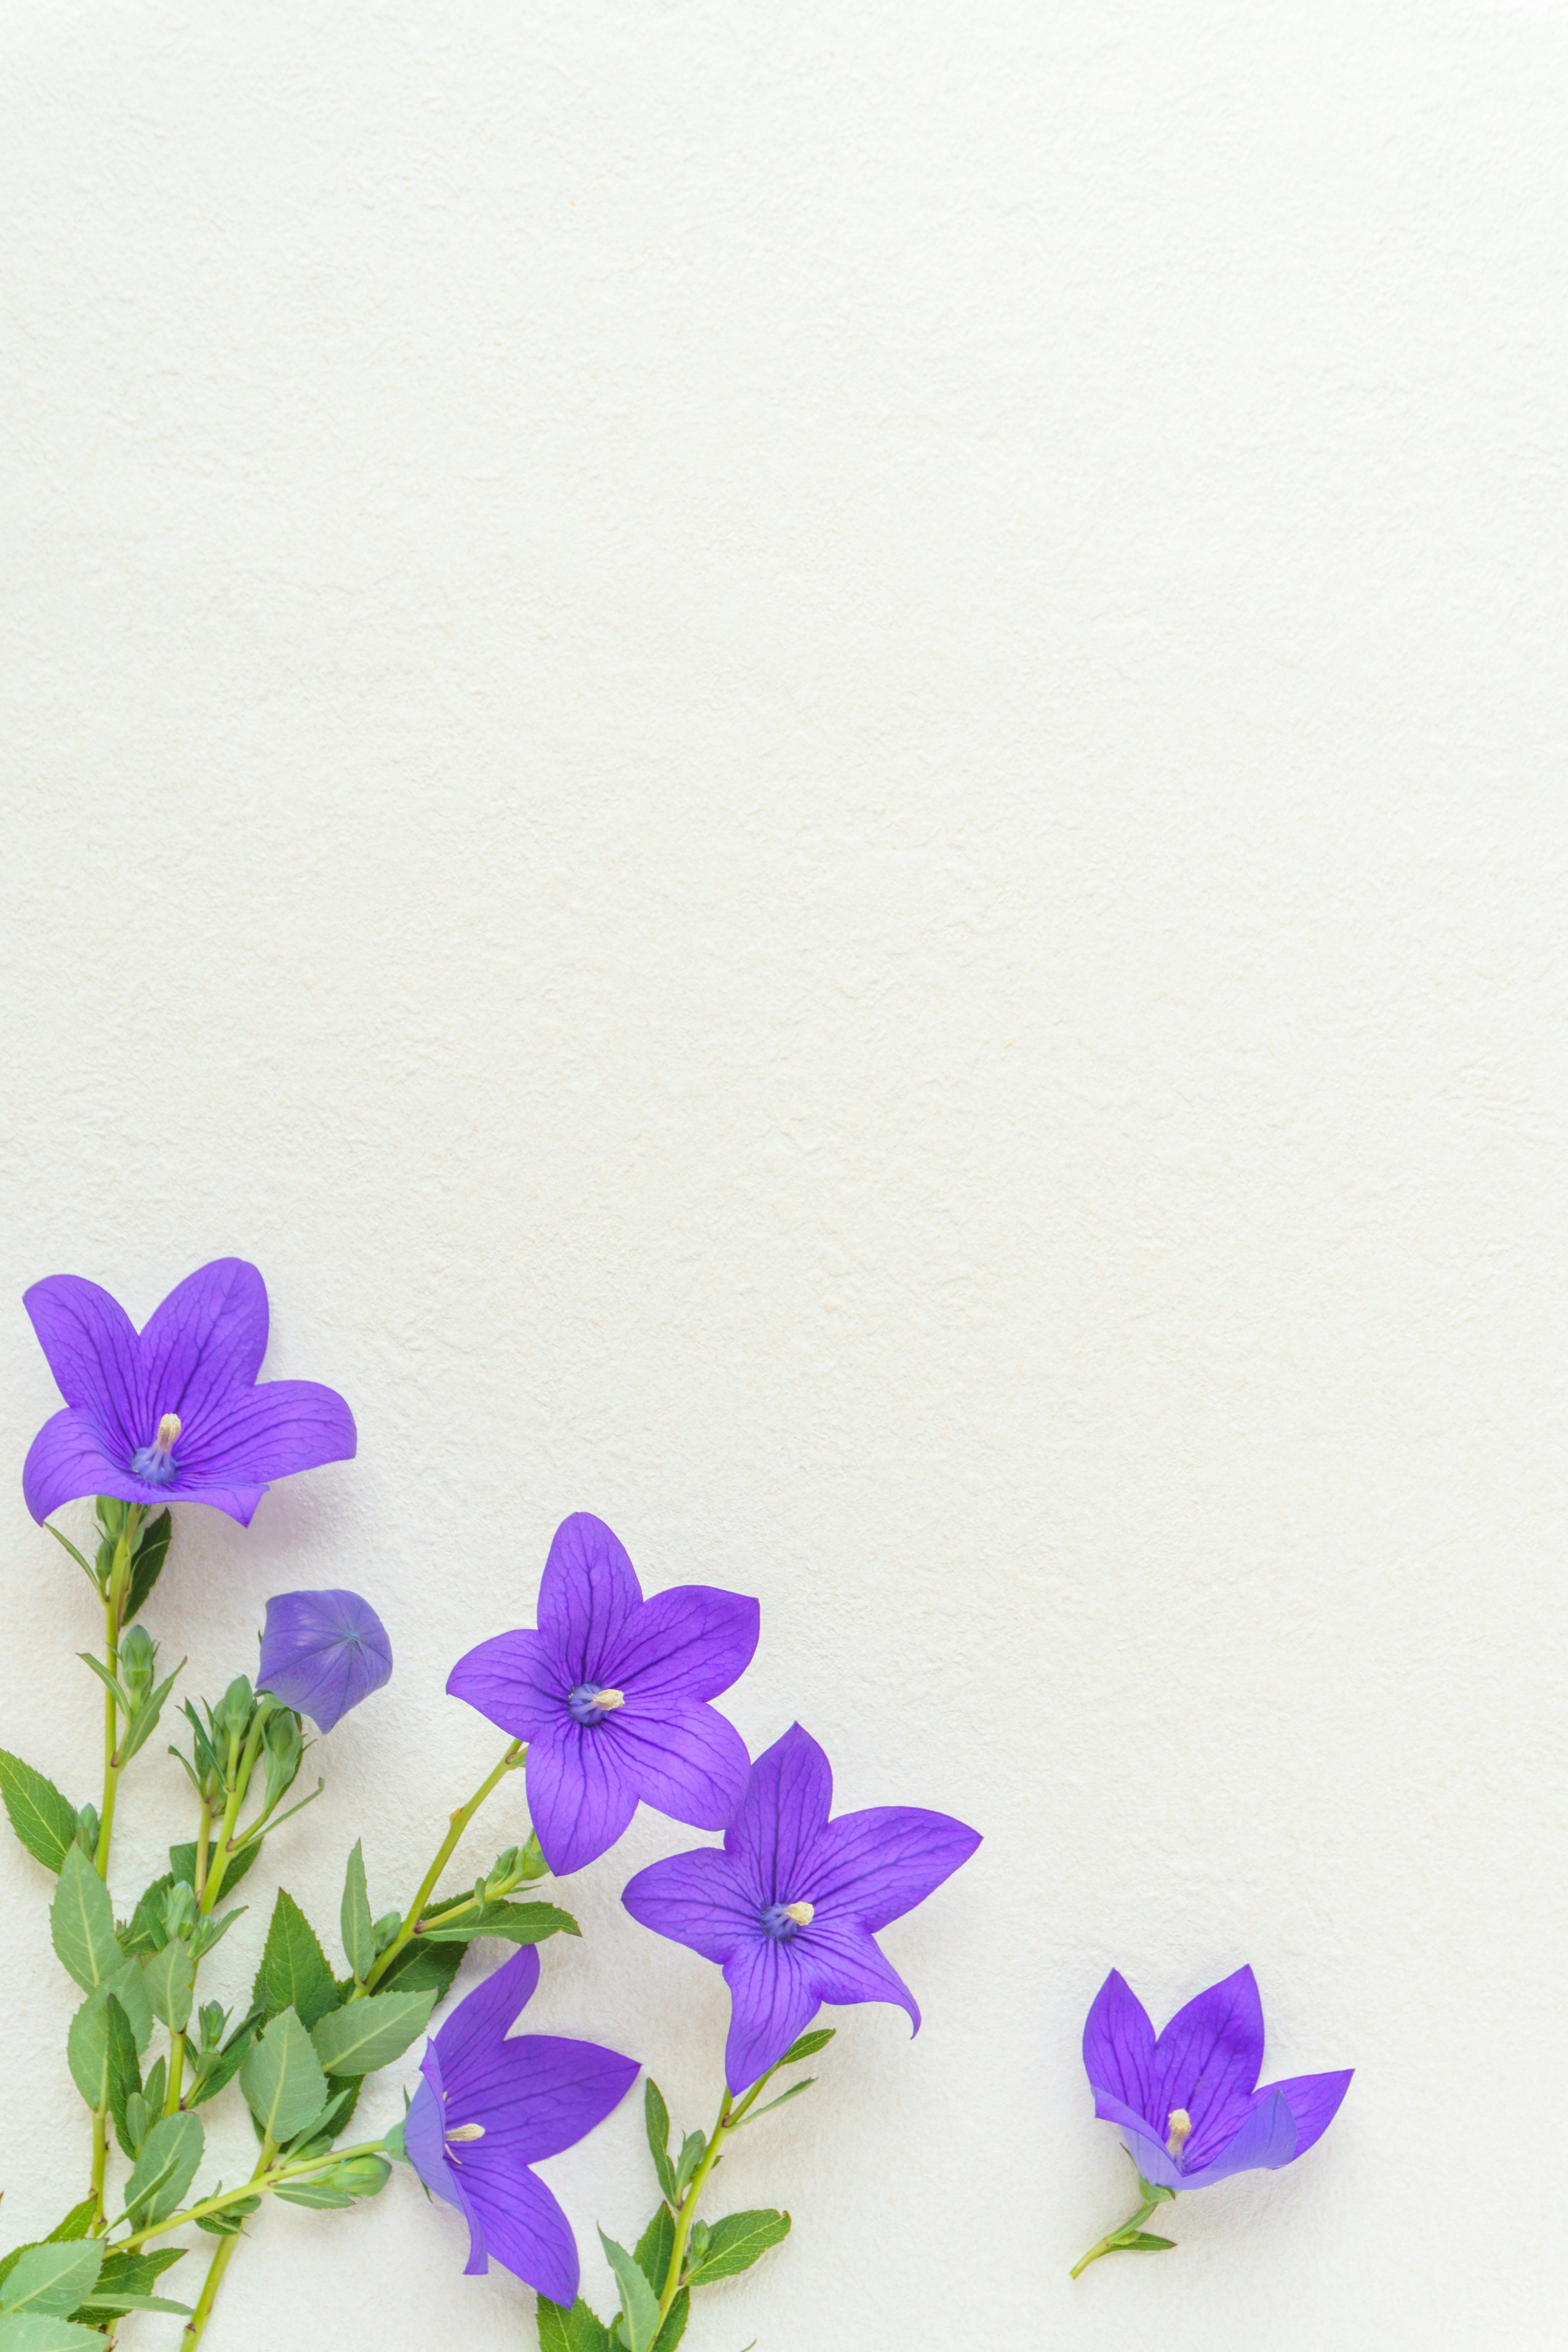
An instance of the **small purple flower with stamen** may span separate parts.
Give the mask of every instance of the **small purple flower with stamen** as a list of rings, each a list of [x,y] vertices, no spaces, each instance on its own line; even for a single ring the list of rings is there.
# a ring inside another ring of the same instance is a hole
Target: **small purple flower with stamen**
[[[446,1686],[513,1738],[528,1741],[525,1786],[533,1825],[552,1873],[561,1876],[587,1865],[616,1843],[642,1801],[690,1826],[717,1831],[729,1821],[745,1787],[749,1759],[740,1735],[708,1702],[738,1680],[755,1653],[761,1617],[756,1600],[695,1584],[672,1589],[645,1601],[632,1562],[610,1528],[590,1514],[575,1514],[563,1522],[551,1545],[537,1604],[537,1629],[500,1633],[464,1655]]]
[[[268,1600],[257,1679],[257,1689],[271,1691],[298,1713],[309,1716],[321,1733],[329,1733],[344,1714],[388,1681],[393,1665],[390,1640],[379,1617],[364,1598],[344,1589],[277,1594]]]
[[[153,1509],[186,1498],[206,1504],[247,1525],[270,1481],[355,1454],[356,1426],[344,1399],[324,1385],[295,1380],[256,1384],[268,1340],[268,1299],[259,1270],[241,1259],[223,1259],[205,1265],[177,1286],[138,1335],[120,1304],[96,1284],[69,1275],[45,1278],[26,1291],[24,1302],[67,1405],[36,1436],[22,1477],[27,1507],[39,1523],[67,1501],[98,1494]]]
[[[426,2188],[455,2207],[469,2226],[470,2244],[465,2274],[483,2274],[491,2255],[537,2293],[569,2308],[579,2291],[579,2257],[570,2225],[555,2198],[529,2168],[573,2146],[613,2111],[637,2077],[638,2063],[596,2045],[556,2037],[506,2035],[539,1984],[538,1950],[526,1946],[462,2000],[428,2045],[421,2064],[423,2078],[405,2118],[403,2144]]]
[[[899,1806],[872,1808],[831,1821],[832,1777],[827,1757],[797,1724],[752,1765],[742,1802],[719,1849],[694,1850],[653,1864],[627,1884],[622,1901],[638,1922],[721,1964],[731,1995],[731,2022],[725,2053],[730,2090],[740,2093],[777,2063],[823,2003],[890,2002],[904,2008],[918,2032],[921,2015],[913,1996],[877,1946],[874,1934],[918,1906],[977,1850],[980,1833],[942,1813]]]

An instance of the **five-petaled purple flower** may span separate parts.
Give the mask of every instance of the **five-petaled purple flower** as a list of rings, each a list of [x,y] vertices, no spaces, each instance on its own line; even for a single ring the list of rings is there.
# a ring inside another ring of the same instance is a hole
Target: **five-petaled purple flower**
[[[740,2092],[775,2064],[823,2003],[890,2002],[903,2007],[919,2031],[919,2006],[873,1940],[875,1932],[918,1906],[977,1849],[980,1834],[944,1814],[906,1807],[878,1807],[829,1821],[833,1782],[828,1759],[817,1743],[796,1724],[752,1766],[742,1803],[725,1833],[723,1848],[691,1851],[656,1863],[637,1874],[624,1891],[623,1903],[640,1923],[722,1965],[732,2009],[725,2070],[731,2091]]]
[[[98,1494],[155,1508],[174,1500],[199,1500],[247,1525],[269,1481],[355,1454],[356,1431],[348,1405],[334,1391],[311,1381],[282,1381],[256,1385],[267,1344],[268,1318],[266,1287],[256,1266],[232,1257],[207,1264],[175,1287],[138,1335],[120,1305],[100,1286],[79,1277],[58,1275],[32,1286],[23,1300],[67,1405],[37,1435],[24,1465],[25,1498],[37,1521],[69,1500]]]
[[[749,1665],[759,1636],[760,1605],[752,1599],[701,1585],[673,1588],[646,1601],[628,1555],[609,1528],[588,1513],[564,1520],[553,1538],[541,1584],[535,1629],[503,1633],[479,1645],[458,1663],[446,1686],[515,1738],[527,1740],[526,1787],[532,1823],[552,1872],[559,1876],[584,1867],[609,1849],[629,1825],[639,1800],[685,1823],[711,1831],[724,1827],[740,1801],[749,1768],[745,1748],[736,1730],[707,1702],[731,1685]]]
[[[271,1691],[292,1709],[311,1718],[320,1732],[328,1734],[345,1713],[389,1680],[393,1664],[389,1636],[375,1612],[363,1597],[346,1590],[327,1589],[275,1595],[268,1600],[257,1679],[257,1689]]]
[[[579,2284],[579,2258],[570,2225],[553,2196],[529,2167],[574,2145],[613,2111],[637,2075],[638,2063],[588,2042],[531,2034],[507,2040],[508,2030],[539,1985],[540,1961],[536,1948],[524,1947],[462,2001],[426,2047],[421,2068],[424,2077],[405,2118],[404,2141],[410,2160],[427,2189],[455,2206],[468,2223],[471,2240],[466,2274],[484,2273],[491,2255],[537,2292],[565,2307],[574,2303]]]
[[[1173,2192],[1208,2186],[1250,2168],[1279,2168],[1302,2154],[1320,2138],[1342,2102],[1353,2070],[1301,2076],[1257,2089],[1265,2041],[1260,1998],[1252,1969],[1246,1967],[1194,1998],[1156,2037],[1148,2015],[1120,1973],[1112,1969],[1091,2005],[1083,2037],[1083,2055],[1098,2116],[1121,2127],[1134,2162],[1146,2180]]]

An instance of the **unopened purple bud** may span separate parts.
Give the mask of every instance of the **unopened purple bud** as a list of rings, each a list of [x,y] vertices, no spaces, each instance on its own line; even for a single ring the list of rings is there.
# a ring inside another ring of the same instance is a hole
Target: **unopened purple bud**
[[[378,1616],[363,1597],[342,1589],[279,1594],[268,1600],[257,1686],[271,1691],[289,1706],[310,1717],[321,1733],[330,1731],[341,1717],[389,1680],[393,1663],[389,1638]]]

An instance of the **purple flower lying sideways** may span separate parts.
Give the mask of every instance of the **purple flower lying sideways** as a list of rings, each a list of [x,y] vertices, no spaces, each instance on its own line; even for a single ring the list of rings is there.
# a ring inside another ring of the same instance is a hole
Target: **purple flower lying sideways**
[[[508,2030],[538,1987],[541,1965],[536,1948],[524,1947],[462,2001],[428,2044],[420,2067],[424,2077],[405,2118],[404,2141],[408,2158],[427,2189],[456,2207],[470,2229],[470,2249],[465,2274],[483,2274],[491,2255],[540,2294],[566,2307],[574,2302],[579,2282],[579,2258],[569,2222],[552,2194],[528,2168],[573,2146],[613,2111],[637,2077],[638,2063],[588,2042],[535,2035],[506,2039]]]
[[[320,1732],[328,1734],[345,1713],[389,1681],[393,1664],[390,1640],[379,1617],[364,1598],[342,1589],[279,1594],[268,1599],[256,1688],[271,1692],[297,1712],[310,1717]]]
[[[50,1276],[30,1287],[24,1301],[67,1406],[44,1425],[30,1448],[24,1469],[25,1499],[37,1522],[67,1501],[97,1494],[154,1508],[185,1498],[205,1503],[247,1525],[269,1481],[355,1454],[356,1431],[348,1405],[334,1391],[313,1382],[289,1381],[255,1384],[267,1346],[268,1316],[265,1286],[258,1268],[240,1259],[219,1259],[176,1286],[138,1336],[121,1307],[100,1286],[73,1276]]]
[[[1158,2202],[1183,2190],[1213,2185],[1246,2169],[1283,2168],[1316,2143],[1339,2110],[1354,2070],[1291,2078],[1258,2089],[1265,2040],[1260,1998],[1252,1969],[1245,1967],[1189,2001],[1156,2038],[1148,2015],[1120,1973],[1112,1969],[1091,2005],[1083,2037],[1083,2056],[1099,2117],[1117,2124],[1148,2194],[1140,2214],[1086,2255],[1078,2271],[1105,2252],[1166,2249],[1169,2240],[1137,2240],[1141,2224]]]
[[[741,1808],[725,1833],[723,1851],[698,1849],[654,1864],[635,1876],[624,1891],[623,1903],[640,1923],[721,1964],[731,1995],[731,2023],[725,2050],[730,2090],[739,2093],[777,2063],[824,2001],[839,2005],[877,2000],[903,2007],[919,2031],[919,2006],[873,1940],[875,1932],[918,1906],[978,1848],[980,1834],[944,1814],[906,1807],[879,1807],[830,1820],[833,1775],[820,1746],[796,1724],[752,1766]]]
[[[550,1868],[558,1877],[587,1865],[613,1846],[630,1823],[639,1800],[682,1822],[711,1831],[724,1827],[741,1800],[749,1767],[741,1736],[708,1702],[739,1679],[755,1651],[761,1620],[757,1601],[697,1584],[675,1588],[645,1601],[630,1559],[610,1528],[590,1514],[575,1514],[563,1522],[551,1545],[537,1603],[537,1628],[500,1634],[468,1653],[451,1672],[447,1688],[527,1746],[526,1789],[532,1822]]]

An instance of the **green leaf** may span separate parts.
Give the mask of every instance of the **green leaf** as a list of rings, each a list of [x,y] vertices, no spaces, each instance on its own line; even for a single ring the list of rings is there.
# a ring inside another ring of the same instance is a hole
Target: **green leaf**
[[[115,1937],[111,1902],[102,1879],[79,1847],[73,1844],[62,1857],[58,1884],[50,1910],[51,1934],[56,1952],[70,1977],[89,1992],[106,1983],[125,1966],[125,1958]]]
[[[346,1958],[356,1981],[363,1981],[376,1956],[373,1920],[368,1897],[362,1844],[357,1841],[348,1860],[341,1912],[341,1933]]]
[[[668,2206],[661,2204],[638,2242],[634,2257],[657,2297],[662,2294],[674,2246],[675,2230],[674,2218]]]
[[[466,1943],[480,1936],[500,1938],[520,1946],[538,1943],[559,1932],[580,1937],[581,1929],[573,1916],[547,1903],[518,1904],[497,1900],[473,1909],[445,1926],[420,1927],[416,1941],[435,1943],[459,1941]]]
[[[689,2292],[683,2286],[676,2295],[653,2347],[653,2352],[673,2352],[684,2335],[689,2310]]]
[[[804,2060],[817,2053],[835,2038],[837,2029],[818,2028],[807,2032],[796,2040],[778,2063],[780,2068]]]
[[[108,1990],[101,1989],[90,1995],[72,2017],[68,2036],[68,2064],[73,2081],[89,2109],[95,2112],[107,2108],[110,2103]]]
[[[239,2200],[221,2212],[201,2217],[196,2226],[206,2233],[221,2239],[240,2234],[244,2222],[260,2207],[261,2198],[255,2195]]]
[[[204,2128],[193,2114],[166,2116],[153,2125],[124,2191],[126,2209],[138,2227],[166,2218],[177,2209],[198,2168],[204,2149]]]
[[[106,1991],[107,2057],[107,2095],[117,2139],[123,2153],[132,2161],[138,2151],[128,2127],[126,2106],[129,2097],[142,2089],[134,2036],[124,2009],[115,1995]]]
[[[240,2087],[259,2126],[279,2146],[289,2140],[320,2115],[330,2095],[325,2077],[303,2025],[293,2008],[287,2008],[270,2022],[248,2053],[240,2070]]]
[[[379,2070],[402,2054],[425,2029],[435,2003],[434,1992],[418,1993],[394,1992],[351,2002],[320,2019],[311,2031],[310,2039],[323,2070],[331,2074],[361,2076]]]
[[[672,2205],[679,2201],[674,2168],[667,2153],[670,2126],[667,2105],[658,2085],[650,2075],[645,2083],[645,2120],[648,2145],[657,2178],[663,2196]]]
[[[54,2317],[30,2312],[0,2315],[0,2352],[103,2352],[104,2337],[100,2332],[76,2325],[63,2317]]]
[[[446,1997],[461,1965],[465,1947],[456,1942],[437,1944],[422,1937],[407,1944],[381,1978],[376,1990],[379,1998],[395,1990],[400,1992],[434,1991],[437,2005]]]
[[[340,1991],[315,1933],[297,1904],[285,1891],[279,1891],[252,1998],[252,2006],[271,2018],[291,2010],[307,2031],[339,2004]]]
[[[184,2258],[187,2250],[180,2246],[129,2252],[110,2250],[107,2252],[95,2292],[100,2297],[121,2294],[144,2296],[153,2293],[163,2272]]]
[[[0,1749],[0,1796],[15,1833],[28,1853],[57,1874],[76,1841],[77,1811],[51,1781],[12,1753]]]
[[[610,2339],[606,2329],[580,2296],[568,2311],[541,2295],[537,2302],[537,2326],[541,2352],[608,2352]]]
[[[683,2195],[706,2151],[707,2142],[705,2132],[700,2130],[684,2135],[676,2169],[677,2192]]]
[[[278,2189],[273,2193],[284,2201],[314,2210],[323,2210],[350,2207],[354,2200],[349,2193],[336,2189],[325,2182],[304,2179],[294,2187]]]
[[[1131,2236],[1121,2240],[1110,2251],[1115,2252],[1125,2251],[1146,2252],[1173,2250],[1175,2242],[1150,2232],[1140,2231]]]
[[[90,2196],[69,2210],[63,2220],[49,2231],[46,2242],[52,2243],[73,2242],[87,2238],[93,2234],[93,2224],[98,2217],[96,2200]],[[0,2275],[5,2274],[5,2264],[0,2264]]]
[[[701,2263],[692,2269],[688,2283],[693,2286],[741,2273],[752,2265],[764,2252],[786,2237],[792,2225],[789,2213],[768,2210],[739,2212],[724,2217],[710,2227],[707,2250]]]
[[[166,1940],[164,1926],[164,1898],[175,1882],[172,1873],[166,1873],[148,1885],[138,1901],[129,1924],[121,1933],[120,1939],[123,1949],[130,1955],[150,1954],[161,1948]]]
[[[159,1517],[141,1528],[134,1554],[123,1621],[128,1625],[143,1607],[165,1565],[172,1532],[172,1516],[166,1508]]]
[[[97,2314],[121,2314],[134,2310],[160,2312],[190,2317],[194,2308],[168,2298],[123,2293],[108,2294],[96,2294],[87,2299],[80,2309],[90,2316]]]
[[[813,2086],[817,2078],[806,2077],[798,2081],[776,2098],[768,2102],[761,2107],[751,2110],[733,2126],[733,2130],[743,2127],[786,2103]]]
[[[0,2289],[0,2309],[7,2313],[28,2308],[43,2315],[65,2318],[96,2285],[104,2252],[100,2241],[89,2239],[37,2245],[23,2254]]]
[[[142,1978],[142,1964],[134,1958],[125,1960],[108,1980],[108,1988],[124,2011],[136,2050],[140,2053],[145,2051],[151,2039],[153,2021],[153,2011]]]
[[[253,1865],[260,1850],[259,1846],[245,1847],[237,1853],[231,1853],[226,1868],[222,1890],[225,1895],[231,1895]],[[173,1877],[195,1887],[196,1847],[194,1842],[171,1846],[169,1850]]]
[[[157,1726],[163,1705],[184,1663],[153,1690],[136,1709],[122,1734],[117,1752],[117,1763],[121,1769],[142,1748]]]
[[[195,1965],[189,1945],[175,1938],[146,1962],[142,1971],[142,1982],[153,2012],[172,2032],[183,2032],[189,2021],[195,1989]]]
[[[650,2352],[659,2326],[658,2300],[633,2256],[599,2229],[604,2252],[616,2276],[629,2352]]]

